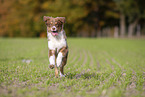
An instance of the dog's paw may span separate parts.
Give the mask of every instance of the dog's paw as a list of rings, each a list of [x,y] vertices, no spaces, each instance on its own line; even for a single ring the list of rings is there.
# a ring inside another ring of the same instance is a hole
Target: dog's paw
[[[65,77],[65,75],[60,75],[61,78]]]
[[[54,68],[54,65],[49,65],[49,68],[52,69]]]
[[[65,75],[63,75],[60,71],[60,77],[65,77]]]

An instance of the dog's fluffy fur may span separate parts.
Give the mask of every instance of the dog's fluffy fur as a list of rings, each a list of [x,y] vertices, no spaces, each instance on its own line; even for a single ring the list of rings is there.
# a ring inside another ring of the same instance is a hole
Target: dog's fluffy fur
[[[44,20],[47,27],[47,33],[48,43],[49,53],[48,55],[50,64],[49,66],[52,70],[55,66],[55,76],[58,77],[58,69],[56,68],[60,67],[60,77],[64,77],[64,74],[63,69],[66,64],[67,60],[68,52],[68,48],[65,32],[63,29],[63,26],[65,22],[65,17],[58,17],[54,18],[52,17],[44,16],[43,19]]]

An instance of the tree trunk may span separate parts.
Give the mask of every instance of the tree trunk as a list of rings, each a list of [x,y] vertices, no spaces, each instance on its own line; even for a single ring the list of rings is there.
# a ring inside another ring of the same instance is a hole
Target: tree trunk
[[[102,27],[98,26],[97,33],[97,37],[101,37],[101,28]]]
[[[96,33],[94,28],[91,32],[91,37],[96,37]]]
[[[97,37],[101,37],[101,31],[99,29],[97,32]]]
[[[140,31],[141,29],[140,25],[137,25],[137,34],[136,32],[138,38],[139,37],[141,36],[141,32]]]
[[[128,36],[130,39],[133,35],[133,33],[137,24],[139,19],[137,18],[134,22],[130,23],[128,29]]]
[[[120,19],[120,36],[123,37],[125,36],[126,28],[125,19],[125,15],[122,13],[121,12]]]
[[[118,32],[119,32],[118,26],[115,26],[114,29],[114,38],[118,38],[119,34]]]

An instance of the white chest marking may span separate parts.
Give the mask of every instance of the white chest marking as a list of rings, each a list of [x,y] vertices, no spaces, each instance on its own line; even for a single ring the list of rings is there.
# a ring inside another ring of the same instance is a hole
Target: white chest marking
[[[66,41],[63,35],[63,32],[60,32],[59,35],[54,37],[54,35],[53,37],[51,33],[48,33],[49,40],[48,43],[48,48],[52,50],[58,49],[56,50],[58,50],[63,47],[67,45]]]

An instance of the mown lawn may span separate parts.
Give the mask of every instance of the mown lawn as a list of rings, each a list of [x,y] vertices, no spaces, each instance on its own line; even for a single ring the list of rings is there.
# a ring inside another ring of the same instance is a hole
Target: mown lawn
[[[95,97],[99,96],[104,97],[145,97],[145,39],[112,39],[108,38],[98,39],[92,38],[94,39],[88,38],[68,38],[69,50],[69,55],[67,64],[64,71],[67,77],[63,78],[54,78],[54,70],[49,69],[48,64],[49,64],[48,57],[47,39],[29,38],[22,38],[24,39],[18,38],[14,39],[6,38],[0,38],[0,97],[7,97],[11,96],[16,97],[46,97],[50,96],[55,97],[59,96],[60,97],[75,97],[73,96],[82,97]]]

